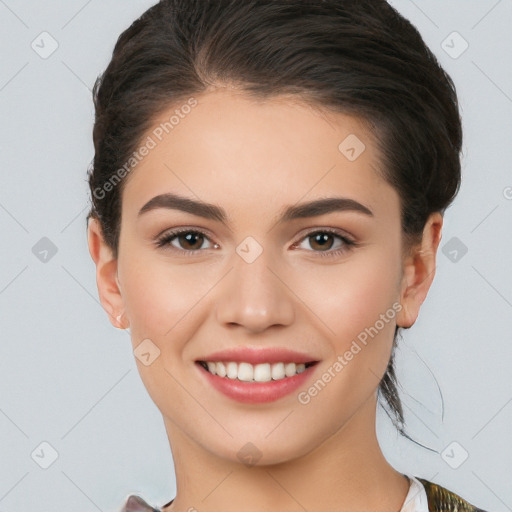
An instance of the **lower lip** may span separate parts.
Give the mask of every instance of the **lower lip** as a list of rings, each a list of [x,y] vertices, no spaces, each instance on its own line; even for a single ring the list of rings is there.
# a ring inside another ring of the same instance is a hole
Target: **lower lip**
[[[212,374],[198,363],[199,370],[200,370],[212,386],[229,398],[244,403],[266,403],[275,401],[294,392],[303,385],[312,374],[316,365],[315,364],[307,368],[301,373],[278,380],[274,380],[267,382],[246,382],[225,377],[221,377]]]

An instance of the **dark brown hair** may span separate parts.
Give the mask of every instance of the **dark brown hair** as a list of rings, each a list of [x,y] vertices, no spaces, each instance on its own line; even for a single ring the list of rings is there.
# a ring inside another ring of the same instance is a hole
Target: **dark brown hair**
[[[216,86],[233,85],[257,100],[286,94],[319,107],[356,116],[365,121],[373,133],[381,155],[382,173],[400,196],[404,240],[410,243],[419,240],[429,214],[438,211],[442,213],[455,197],[460,185],[460,158],[462,130],[455,87],[414,26],[384,0],[162,0],[148,10],[120,35],[114,49],[112,59],[104,73],[96,81],[93,92],[96,116],[93,133],[95,153],[88,175],[92,204],[89,216],[99,220],[105,240],[117,258],[123,185],[129,177],[126,164],[151,127],[155,117],[164,111]],[[385,409],[399,431],[405,436],[402,405],[398,394],[393,356],[398,332],[397,326],[387,370],[379,385],[379,393],[383,395],[392,415]]]

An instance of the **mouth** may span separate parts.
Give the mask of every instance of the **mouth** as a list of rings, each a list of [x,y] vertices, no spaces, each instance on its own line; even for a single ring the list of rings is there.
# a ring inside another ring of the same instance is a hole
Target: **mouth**
[[[247,362],[225,361],[197,361],[195,362],[212,375],[226,379],[235,380],[248,383],[263,383],[282,380],[291,378],[304,372],[309,368],[317,364],[319,361],[311,361],[303,363],[297,362],[281,362],[252,364]]]
[[[268,357],[274,360],[267,362],[258,355],[254,364],[244,361],[233,361],[228,358],[214,361],[202,360],[195,361],[201,378],[207,387],[216,391],[225,397],[236,402],[247,404],[263,404],[273,402],[293,395],[300,387],[304,387],[314,374],[318,361],[308,361],[300,362],[300,356],[293,361],[286,360],[284,355],[281,361],[273,357]]]

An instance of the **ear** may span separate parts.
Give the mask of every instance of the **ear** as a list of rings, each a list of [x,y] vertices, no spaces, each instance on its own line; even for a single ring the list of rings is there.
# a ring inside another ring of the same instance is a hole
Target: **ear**
[[[104,239],[99,221],[95,218],[90,218],[88,222],[87,231],[88,245],[90,254],[96,266],[96,280],[101,304],[109,316],[110,321],[114,327],[124,329],[122,315],[124,311],[124,304],[117,276],[117,259],[113,258],[113,253],[111,249],[106,243]]]
[[[421,242],[410,249],[404,259],[403,275],[401,285],[400,301],[402,308],[397,316],[397,325],[400,327],[409,328],[414,324],[418,316],[421,304],[424,302],[435,275],[437,250],[441,239],[443,221],[443,217],[438,211],[430,215],[424,227]]]

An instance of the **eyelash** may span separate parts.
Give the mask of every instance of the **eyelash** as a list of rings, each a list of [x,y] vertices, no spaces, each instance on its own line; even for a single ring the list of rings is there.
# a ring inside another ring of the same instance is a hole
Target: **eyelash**
[[[340,256],[354,248],[358,244],[354,241],[341,234],[339,231],[331,228],[326,228],[319,230],[311,231],[293,245],[298,245],[304,240],[314,235],[321,234],[331,234],[337,237],[343,242],[344,246],[340,249],[324,251],[309,251],[317,253],[322,257],[335,257]],[[166,233],[156,239],[155,243],[158,248],[169,248],[184,253],[188,256],[194,256],[203,250],[202,249],[190,250],[181,249],[170,245],[171,241],[183,234],[188,234],[201,235],[210,240],[207,234],[200,230],[188,229],[177,229]]]

